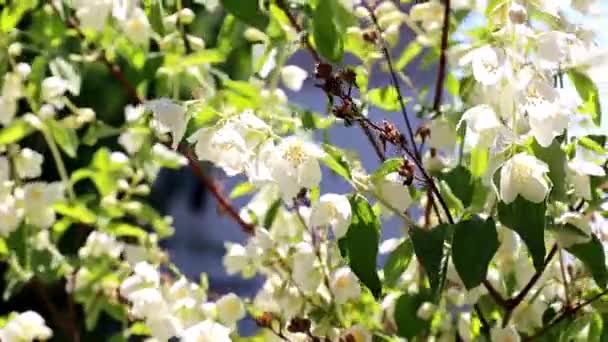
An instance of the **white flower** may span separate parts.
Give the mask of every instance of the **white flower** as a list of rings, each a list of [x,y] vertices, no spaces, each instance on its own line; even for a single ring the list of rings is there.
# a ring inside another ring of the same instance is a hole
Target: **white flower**
[[[50,328],[45,323],[44,319],[37,313],[33,311],[26,311],[12,317],[2,329],[0,329],[0,339],[4,342],[29,342],[37,340],[47,340],[51,338],[52,332]]]
[[[55,76],[45,78],[42,82],[41,87],[41,96],[44,101],[54,104],[58,104],[58,99],[69,89],[67,81],[59,77]],[[60,107],[59,104],[55,106]]]
[[[291,136],[284,139],[279,145],[270,162],[271,172],[272,178],[278,185],[282,193],[283,199],[290,204],[301,188],[314,188],[321,182],[321,171],[318,159],[324,156],[324,151],[314,144],[295,136]]]
[[[200,160],[207,160],[222,168],[228,176],[234,176],[244,171],[246,165],[252,156],[252,153],[247,148],[243,138],[236,129],[235,125],[231,123],[227,123],[218,130],[212,127],[203,128],[196,132],[194,136],[189,139],[191,141],[196,139],[195,153]]]
[[[1,96],[5,98],[10,99],[17,100],[23,96],[23,90],[22,77],[18,73],[10,72],[5,74],[4,78],[4,82],[2,88],[2,92]]]
[[[132,304],[131,310],[130,311],[132,315],[138,318],[142,318],[161,317],[167,314],[168,310],[167,304],[161,292],[156,288],[148,287],[150,288],[143,288],[135,291],[129,294],[128,299]]]
[[[256,273],[256,269],[252,259],[247,250],[244,246],[236,243],[227,242],[225,245],[227,251],[223,258],[223,265],[226,270],[227,274],[231,275],[235,274],[240,273],[243,278],[249,278],[253,277]]]
[[[144,321],[146,325],[150,330],[151,334],[154,338],[153,340],[160,341],[169,341],[172,337],[179,336],[183,329],[181,323],[177,318],[172,315],[168,314],[158,315],[147,317]]]
[[[570,54],[572,42],[577,39],[574,35],[559,31],[549,31],[540,33],[536,38],[535,41],[537,45],[537,53],[542,67],[549,68],[553,68],[560,64],[568,61]]]
[[[214,322],[210,320],[206,320],[188,328],[182,332],[181,337],[181,342],[231,342],[230,333],[230,329],[218,323]]]
[[[102,232],[94,231],[89,234],[89,235],[84,246],[79,249],[79,257],[84,258],[91,257],[95,258],[104,256],[108,256],[112,258],[118,258],[123,250],[123,245],[112,236]]]
[[[439,118],[431,121],[429,128],[431,132],[429,142],[429,147],[440,149],[454,148],[456,142],[457,132],[456,128],[451,124],[447,120]]]
[[[6,126],[10,124],[17,112],[17,103],[15,99],[7,98],[3,96],[0,96],[0,124]]]
[[[494,85],[500,81],[505,76],[508,69],[506,62],[507,62],[504,50],[487,45],[484,45],[468,53],[460,60],[460,64],[463,65],[470,63],[472,64],[473,75],[476,81],[486,86]]]
[[[295,65],[284,66],[281,70],[281,77],[283,82],[287,88],[293,91],[299,91],[302,87],[304,80],[307,78],[308,74],[305,70]]]
[[[495,342],[518,342],[521,340],[519,335],[516,329],[511,325],[504,328],[497,326],[493,327],[491,331],[491,340]]]
[[[361,294],[361,290],[358,278],[354,274],[349,267],[343,267],[337,270],[336,270],[332,277],[331,282],[331,290],[335,300],[337,304],[342,304],[346,302],[351,299],[358,298]]]
[[[12,195],[8,194],[0,197],[0,236],[6,237],[7,236],[18,228],[21,222],[21,211],[17,209],[15,200]]]
[[[134,129],[128,129],[120,134],[118,140],[119,144],[123,147],[128,154],[132,155],[138,152],[142,147],[146,137],[146,133],[140,130]]]
[[[334,236],[338,239],[342,238],[346,234],[351,221],[351,207],[348,199],[345,195],[331,194],[323,194],[317,202],[313,204],[310,220],[312,226],[324,226],[329,225],[333,227]]]
[[[544,147],[550,146],[554,138],[562,133],[568,125],[568,116],[564,109],[560,104],[559,92],[552,87],[545,81],[536,79],[528,85],[522,110],[528,114],[531,133],[540,145]]]
[[[348,336],[350,335],[352,339],[346,339],[344,340],[355,342],[371,342],[372,340],[372,334],[366,329],[360,325],[357,324],[352,326],[345,331],[344,330],[343,336]]]
[[[57,182],[53,183],[37,182],[31,182],[26,184],[20,189],[16,190],[16,197],[20,200],[21,204],[25,210],[26,217],[29,223],[42,228],[48,228],[55,222],[55,213],[52,207],[53,204],[63,198],[63,194],[64,186]]]
[[[470,133],[477,135],[477,144],[481,147],[490,147],[503,127],[494,110],[491,106],[484,104],[472,107],[463,114],[461,121],[466,121],[468,130],[467,135]]]
[[[412,201],[409,191],[409,188],[403,184],[403,178],[396,171],[388,174],[376,184],[379,197],[381,198],[393,209],[403,212],[411,205]]]
[[[112,8],[112,0],[77,0],[73,1],[73,5],[76,10],[76,15],[79,21],[79,25],[84,28],[89,28],[100,32],[104,27],[108,16]]]
[[[180,166],[188,165],[188,159],[179,153],[175,151],[160,143],[155,143],[151,150],[152,154],[154,160],[158,160],[161,164],[172,167],[176,168]],[[114,151],[113,156],[115,152]]]
[[[419,21],[426,32],[427,31],[434,31],[439,29],[442,27],[444,12],[444,5],[439,1],[427,1],[427,2],[416,4],[411,8],[410,13],[410,19],[414,21]],[[387,0],[385,3],[389,3]]]
[[[135,106],[131,105],[127,105],[124,110],[124,114],[126,122],[132,122],[136,121],[144,115],[146,107],[143,105],[139,105]]]
[[[14,160],[16,172],[21,179],[27,179],[36,178],[40,176],[42,172],[42,168],[43,158],[42,154],[29,148],[23,148],[15,158]]]
[[[145,13],[141,8],[137,7],[131,14],[131,16],[121,23],[122,29],[129,39],[133,42],[137,44],[142,45],[147,44],[151,34],[151,26]]]
[[[146,103],[146,107],[153,112],[155,120],[159,124],[161,131],[168,131],[171,133],[173,141],[171,146],[175,149],[181,141],[186,131],[188,119],[186,113],[186,109],[181,105],[177,104],[166,98],[160,98],[162,99],[153,100]]]
[[[296,251],[293,256],[292,276],[296,284],[305,292],[315,292],[321,283],[322,275],[319,269],[314,249],[309,243],[301,242],[296,245]]]
[[[244,318],[246,313],[244,305],[241,299],[237,295],[233,293],[228,294],[223,296],[218,300],[216,302],[216,307],[219,320],[228,325],[229,326]]]
[[[425,302],[421,304],[417,311],[417,317],[423,320],[430,320],[436,311],[437,310],[437,306],[430,302]]]
[[[590,179],[590,176],[598,176],[600,177],[605,176],[605,172],[603,168],[595,163],[579,156],[578,152],[576,157],[568,163],[568,172],[567,176],[569,181],[573,184],[575,194],[580,197],[587,200],[591,200],[592,198]]]
[[[120,287],[120,295],[129,299],[133,293],[141,289],[149,287],[155,288],[159,286],[160,282],[160,275],[154,266],[144,261],[136,264],[134,268],[134,274],[124,280]]]
[[[523,153],[518,153],[506,162],[504,164],[501,170],[500,187],[500,194],[503,201],[507,204],[512,202],[516,199],[517,195],[521,195],[525,199],[535,203],[539,203],[543,201],[549,191],[549,185],[544,175],[549,171],[547,164],[530,155]]]

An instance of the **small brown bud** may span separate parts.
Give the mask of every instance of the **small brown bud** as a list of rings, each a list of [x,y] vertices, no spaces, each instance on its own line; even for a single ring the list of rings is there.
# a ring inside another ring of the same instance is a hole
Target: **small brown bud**
[[[421,141],[426,141],[430,136],[431,135],[431,131],[428,125],[423,125],[419,127],[418,128],[416,132],[416,136],[420,137],[423,140]]]
[[[349,84],[352,85],[356,86],[356,74],[354,70],[350,69],[344,69],[339,72],[339,76],[338,77]]]
[[[311,321],[308,319],[303,318],[295,317],[290,322],[287,328],[288,331],[294,333],[306,333],[310,332],[311,325]]]
[[[374,30],[370,29],[365,31],[362,36],[365,41],[370,43],[374,43],[376,42],[378,38],[378,34],[376,30]]]
[[[404,178],[404,180],[403,185],[407,186],[411,185],[413,181],[415,172],[415,165],[410,161],[404,158],[403,162],[400,166],[398,170],[398,174]]]
[[[262,315],[255,319],[256,323],[259,327],[266,328],[272,327],[271,326],[274,318],[273,317],[272,313],[268,312],[264,312]]]
[[[315,67],[315,77],[321,79],[327,79],[331,77],[332,76],[332,72],[333,70],[331,65],[326,63],[317,63]]]

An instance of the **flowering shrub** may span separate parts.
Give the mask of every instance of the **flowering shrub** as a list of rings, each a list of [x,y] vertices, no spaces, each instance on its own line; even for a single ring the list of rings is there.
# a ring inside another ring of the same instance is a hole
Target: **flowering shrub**
[[[606,243],[606,131],[601,129],[600,93],[594,80],[607,60],[594,43],[595,32],[584,24],[598,13],[599,0],[554,1],[490,0],[483,4],[465,0],[396,1],[346,0],[21,0],[3,2],[0,18],[0,254],[4,275],[4,302],[28,290],[45,306],[43,315],[30,311],[9,313],[0,323],[1,341],[84,340],[91,331],[105,331],[100,316],[119,323],[107,340],[124,341],[139,335],[158,341],[269,341],[530,340],[599,340],[608,334]],[[164,217],[145,200],[160,169],[189,167],[221,209],[250,236],[245,244],[227,243],[223,264],[227,273],[249,278],[259,275],[266,281],[253,298],[210,293],[206,277],[186,279],[158,243],[172,234],[172,218]],[[332,144],[330,128],[348,126],[350,136],[369,140],[378,164],[363,165],[357,152]],[[323,113],[299,106],[287,95],[300,91],[306,81],[314,80],[318,100],[328,103]],[[201,162],[211,164],[242,181],[226,196]],[[403,70],[413,62],[437,79],[431,84],[415,84]],[[326,193],[320,181],[330,172],[350,186],[348,193]],[[403,226],[401,237],[380,242],[382,227],[391,217]],[[238,322],[252,316],[260,329],[255,337],[239,337]],[[67,305],[59,308],[49,289],[62,286]],[[297,51],[307,55],[308,66],[288,64]],[[250,195],[248,205],[235,209],[230,199]],[[372,86],[369,78],[385,75],[383,85]],[[409,30],[415,37],[400,46]],[[375,120],[381,110],[386,120]]]

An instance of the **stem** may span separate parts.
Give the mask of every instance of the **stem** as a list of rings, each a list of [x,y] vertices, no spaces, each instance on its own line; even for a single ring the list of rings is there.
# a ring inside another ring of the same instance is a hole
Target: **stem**
[[[378,142],[372,133],[368,126],[361,122],[360,121],[360,126],[373,147],[376,154],[378,158],[381,162],[385,161],[386,157],[385,157],[384,153],[378,144]]]
[[[576,313],[585,307],[591,304],[605,295],[608,294],[608,290],[604,290],[576,306],[572,308],[566,308],[561,315],[553,320],[547,325],[533,335],[525,339],[524,341],[531,341],[537,339],[547,332],[553,327],[562,321],[568,318],[575,316]]]
[[[513,312],[525,298],[539,279],[549,263],[558,251],[557,244],[554,244],[552,248],[546,258],[542,268],[535,273],[517,296],[507,301],[507,310],[505,316],[503,320],[503,327],[506,327],[510,319]]]
[[[229,217],[239,224],[244,232],[249,235],[255,235],[255,226],[252,224],[244,221],[237,210],[230,202],[223,193],[217,186],[212,179],[204,174],[198,162],[191,151],[186,148],[181,148],[183,155],[187,158],[193,173],[217,201],[219,206],[227,213]]]
[[[285,0],[276,0],[276,5],[285,13],[289,20],[291,25],[297,32],[302,34],[302,39],[305,46],[308,49],[316,63],[320,63],[322,61],[317,51],[313,47],[308,39],[308,35],[303,29],[298,22],[296,18],[293,14],[289,9],[287,4],[286,4]]]
[[[451,9],[450,0],[444,0],[444,12],[441,42],[440,50],[440,54],[437,77],[435,88],[435,95],[433,105],[433,109],[437,115],[440,109],[441,101],[443,93],[443,89],[445,81],[447,60],[446,53],[448,44],[450,11]]]
[[[571,305],[570,293],[568,279],[567,280],[567,275],[564,264],[563,255],[562,249],[560,247],[559,252],[559,258],[560,270],[562,278],[564,288],[566,304],[566,308],[569,308]]]
[[[387,63],[391,77],[392,82],[397,94],[398,99],[404,121],[405,121],[411,146],[415,152],[416,157],[420,159],[420,152],[417,147],[413,130],[407,112],[404,100],[403,99],[396,71],[393,65],[391,56],[385,41],[382,37],[379,38],[380,42],[382,51]],[[363,1],[362,4],[367,10],[377,30],[380,32],[383,31],[378,23],[378,20],[370,5]]]
[[[60,177],[62,181],[66,187],[66,190],[70,199],[73,200],[77,197],[76,196],[73,190],[66,168],[64,164],[59,150],[55,142],[48,129],[48,125],[44,125],[41,131],[47,144],[49,147]]]

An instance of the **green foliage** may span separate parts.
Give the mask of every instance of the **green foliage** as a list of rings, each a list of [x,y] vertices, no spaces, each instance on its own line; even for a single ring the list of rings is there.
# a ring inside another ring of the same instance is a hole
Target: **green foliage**
[[[312,29],[315,45],[322,56],[328,59],[332,62],[341,62],[344,52],[344,41],[341,34],[341,29],[338,25],[338,21],[337,10],[338,4],[336,0],[323,0],[318,2],[313,14],[313,25]]]
[[[537,270],[541,270],[544,264],[545,250],[544,233],[546,225],[545,215],[546,209],[546,205],[544,202],[540,203],[533,203],[526,200],[519,195],[510,205],[503,202],[498,203],[498,216],[501,223],[518,234],[526,245],[532,257],[534,266]]]
[[[396,247],[389,255],[383,267],[384,277],[384,287],[392,287],[396,285],[399,278],[407,268],[409,265],[413,255],[413,246],[411,240],[405,240]]]
[[[601,110],[599,93],[597,86],[589,76],[583,72],[576,69],[569,69],[567,73],[568,77],[574,85],[579,95],[583,102],[583,104],[581,108],[584,113],[591,115],[593,121],[598,127],[601,123]]]
[[[448,230],[453,228],[447,224],[441,224],[429,230],[416,227],[412,227],[410,231],[410,236],[417,259],[422,265],[429,280],[431,288],[435,292],[442,287],[442,269],[443,261],[446,256],[444,254],[444,243],[448,234]]]
[[[606,263],[604,249],[602,243],[594,234],[589,242],[574,245],[567,248],[568,251],[582,261],[591,273],[596,284],[602,288],[606,287],[608,279],[608,271],[606,267]]]
[[[349,265],[355,274],[361,281],[372,293],[377,298],[382,294],[382,286],[376,270],[376,264],[381,227],[379,221],[365,197],[359,194],[355,194],[350,197],[350,202],[352,210],[352,220],[346,235],[339,241],[340,249],[343,257],[347,259]]]
[[[412,294],[404,294],[398,298],[395,305],[394,316],[395,321],[397,324],[397,331],[399,336],[409,339],[419,335],[422,332],[429,326],[429,321],[421,319],[417,314],[419,308],[424,302],[432,300],[427,292],[423,290],[423,292]]]
[[[490,218],[485,221],[475,215],[473,218],[460,222],[454,226],[454,232],[452,248],[453,263],[462,281],[467,288],[471,289],[481,284],[486,277],[488,267],[499,246],[498,237],[494,221]]]

